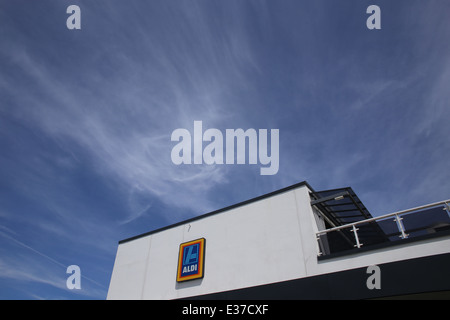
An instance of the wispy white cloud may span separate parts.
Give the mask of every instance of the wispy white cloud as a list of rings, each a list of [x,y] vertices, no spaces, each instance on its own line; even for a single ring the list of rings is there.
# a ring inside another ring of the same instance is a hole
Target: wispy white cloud
[[[25,100],[20,97],[22,88],[8,87],[24,105],[28,104],[29,111],[25,114],[22,109],[15,112],[16,116],[36,125],[77,160],[77,155],[69,146],[74,143],[88,151],[99,171],[115,179],[130,190],[138,188],[156,195],[163,201],[193,208],[197,211],[207,209],[207,201],[195,196],[224,179],[224,168],[214,168],[194,167],[178,170],[170,161],[170,133],[180,125],[189,126],[196,118],[211,123],[217,123],[229,108],[220,101],[222,89],[213,76],[204,70],[197,70],[198,65],[184,65],[182,70],[172,61],[182,61],[183,57],[175,57],[170,61],[165,58],[165,51],[156,54],[164,63],[168,74],[155,80],[152,74],[147,74],[129,58],[122,59],[121,70],[126,70],[121,78],[107,79],[94,70],[83,77],[83,82],[78,84],[66,83],[53,73],[43,67],[40,60],[24,50],[14,57],[16,67],[39,87],[39,94],[26,96]],[[147,87],[151,93],[156,80],[168,86],[167,92],[149,94],[142,88]],[[136,218],[147,211],[137,207],[137,211],[131,212],[125,221],[129,221],[131,216]],[[100,77],[105,82],[93,92],[88,90]],[[181,188],[181,181],[190,181],[189,188]],[[176,189],[179,196],[175,200],[172,195]],[[227,66],[220,68],[217,72],[226,70]],[[134,94],[141,88],[140,95]],[[167,100],[166,93],[171,95]]]
[[[0,231],[0,237],[10,245],[17,246],[20,248],[13,253],[7,253],[3,252],[0,259],[0,278],[8,279],[23,282],[37,283],[47,285],[60,290],[69,290],[66,285],[66,281],[69,274],[66,274],[67,266],[53,258],[10,235],[6,232]],[[102,298],[105,293],[106,287],[102,284],[86,276],[81,273],[81,280],[84,285],[81,290],[71,290],[71,293],[93,298]],[[53,297],[45,297],[47,299]]]

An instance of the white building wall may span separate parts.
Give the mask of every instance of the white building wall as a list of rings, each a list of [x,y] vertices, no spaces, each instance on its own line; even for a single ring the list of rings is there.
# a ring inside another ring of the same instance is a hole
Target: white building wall
[[[304,186],[298,189],[292,190],[226,211],[139,238],[119,245],[107,299],[171,299],[235,289],[302,277],[306,275],[305,259],[316,258],[316,243],[303,243],[302,236],[307,238],[309,242],[315,238],[313,234],[315,223],[312,218],[308,188]],[[176,282],[177,263],[179,244],[202,237],[206,239],[205,266],[205,278],[180,283]],[[305,254],[304,249],[313,245],[313,253]],[[306,211],[301,215],[298,211]]]
[[[306,185],[234,208],[126,242],[119,244],[107,299],[173,299],[236,289],[300,278],[390,262],[450,252],[450,241],[449,237],[431,239],[417,243],[412,243],[354,254],[321,261],[317,260],[318,248],[315,234],[324,224],[314,216],[310,203],[309,191]],[[204,278],[177,283],[176,278],[179,247],[181,243],[199,238],[206,238],[205,265],[205,273]]]

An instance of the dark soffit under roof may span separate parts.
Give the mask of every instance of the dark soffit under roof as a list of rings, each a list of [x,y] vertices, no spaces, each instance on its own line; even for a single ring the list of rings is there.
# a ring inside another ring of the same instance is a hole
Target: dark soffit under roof
[[[311,191],[312,198],[311,205],[316,207],[324,217],[328,228],[345,225],[351,223],[372,218],[371,214],[351,187],[319,191]],[[368,245],[383,243],[389,241],[388,237],[376,221],[358,226],[358,234],[359,240],[367,246]],[[346,238],[347,243],[353,247],[354,240],[354,236],[349,228],[338,233],[341,238]],[[332,238],[334,242],[333,245],[339,246],[338,242],[336,238]],[[330,234],[329,236],[334,236]]]

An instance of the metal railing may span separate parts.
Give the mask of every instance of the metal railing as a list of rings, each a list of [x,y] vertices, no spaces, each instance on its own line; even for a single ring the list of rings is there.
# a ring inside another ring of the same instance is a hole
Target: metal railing
[[[323,254],[327,254],[324,249],[324,245],[322,236],[325,236],[331,232],[348,230],[354,235],[354,243],[353,247],[360,248],[364,244],[360,241],[360,237],[358,234],[359,229],[358,226],[362,227],[363,224],[386,221],[391,218],[395,218],[392,221],[396,223],[398,232],[397,233],[401,239],[405,239],[409,237],[409,235],[402,221],[405,216],[414,213],[426,212],[426,209],[430,209],[442,207],[447,213],[447,217],[450,223],[450,199],[413,208],[392,213],[380,216],[362,220],[334,227],[316,232],[316,237],[319,242],[319,250],[320,248],[319,256]]]

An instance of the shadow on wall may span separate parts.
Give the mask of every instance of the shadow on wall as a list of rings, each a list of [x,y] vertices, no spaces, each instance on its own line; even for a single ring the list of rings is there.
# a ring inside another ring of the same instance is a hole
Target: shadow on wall
[[[175,288],[176,290],[188,288],[198,286],[202,284],[203,278],[199,279],[195,279],[183,282],[175,282]]]

